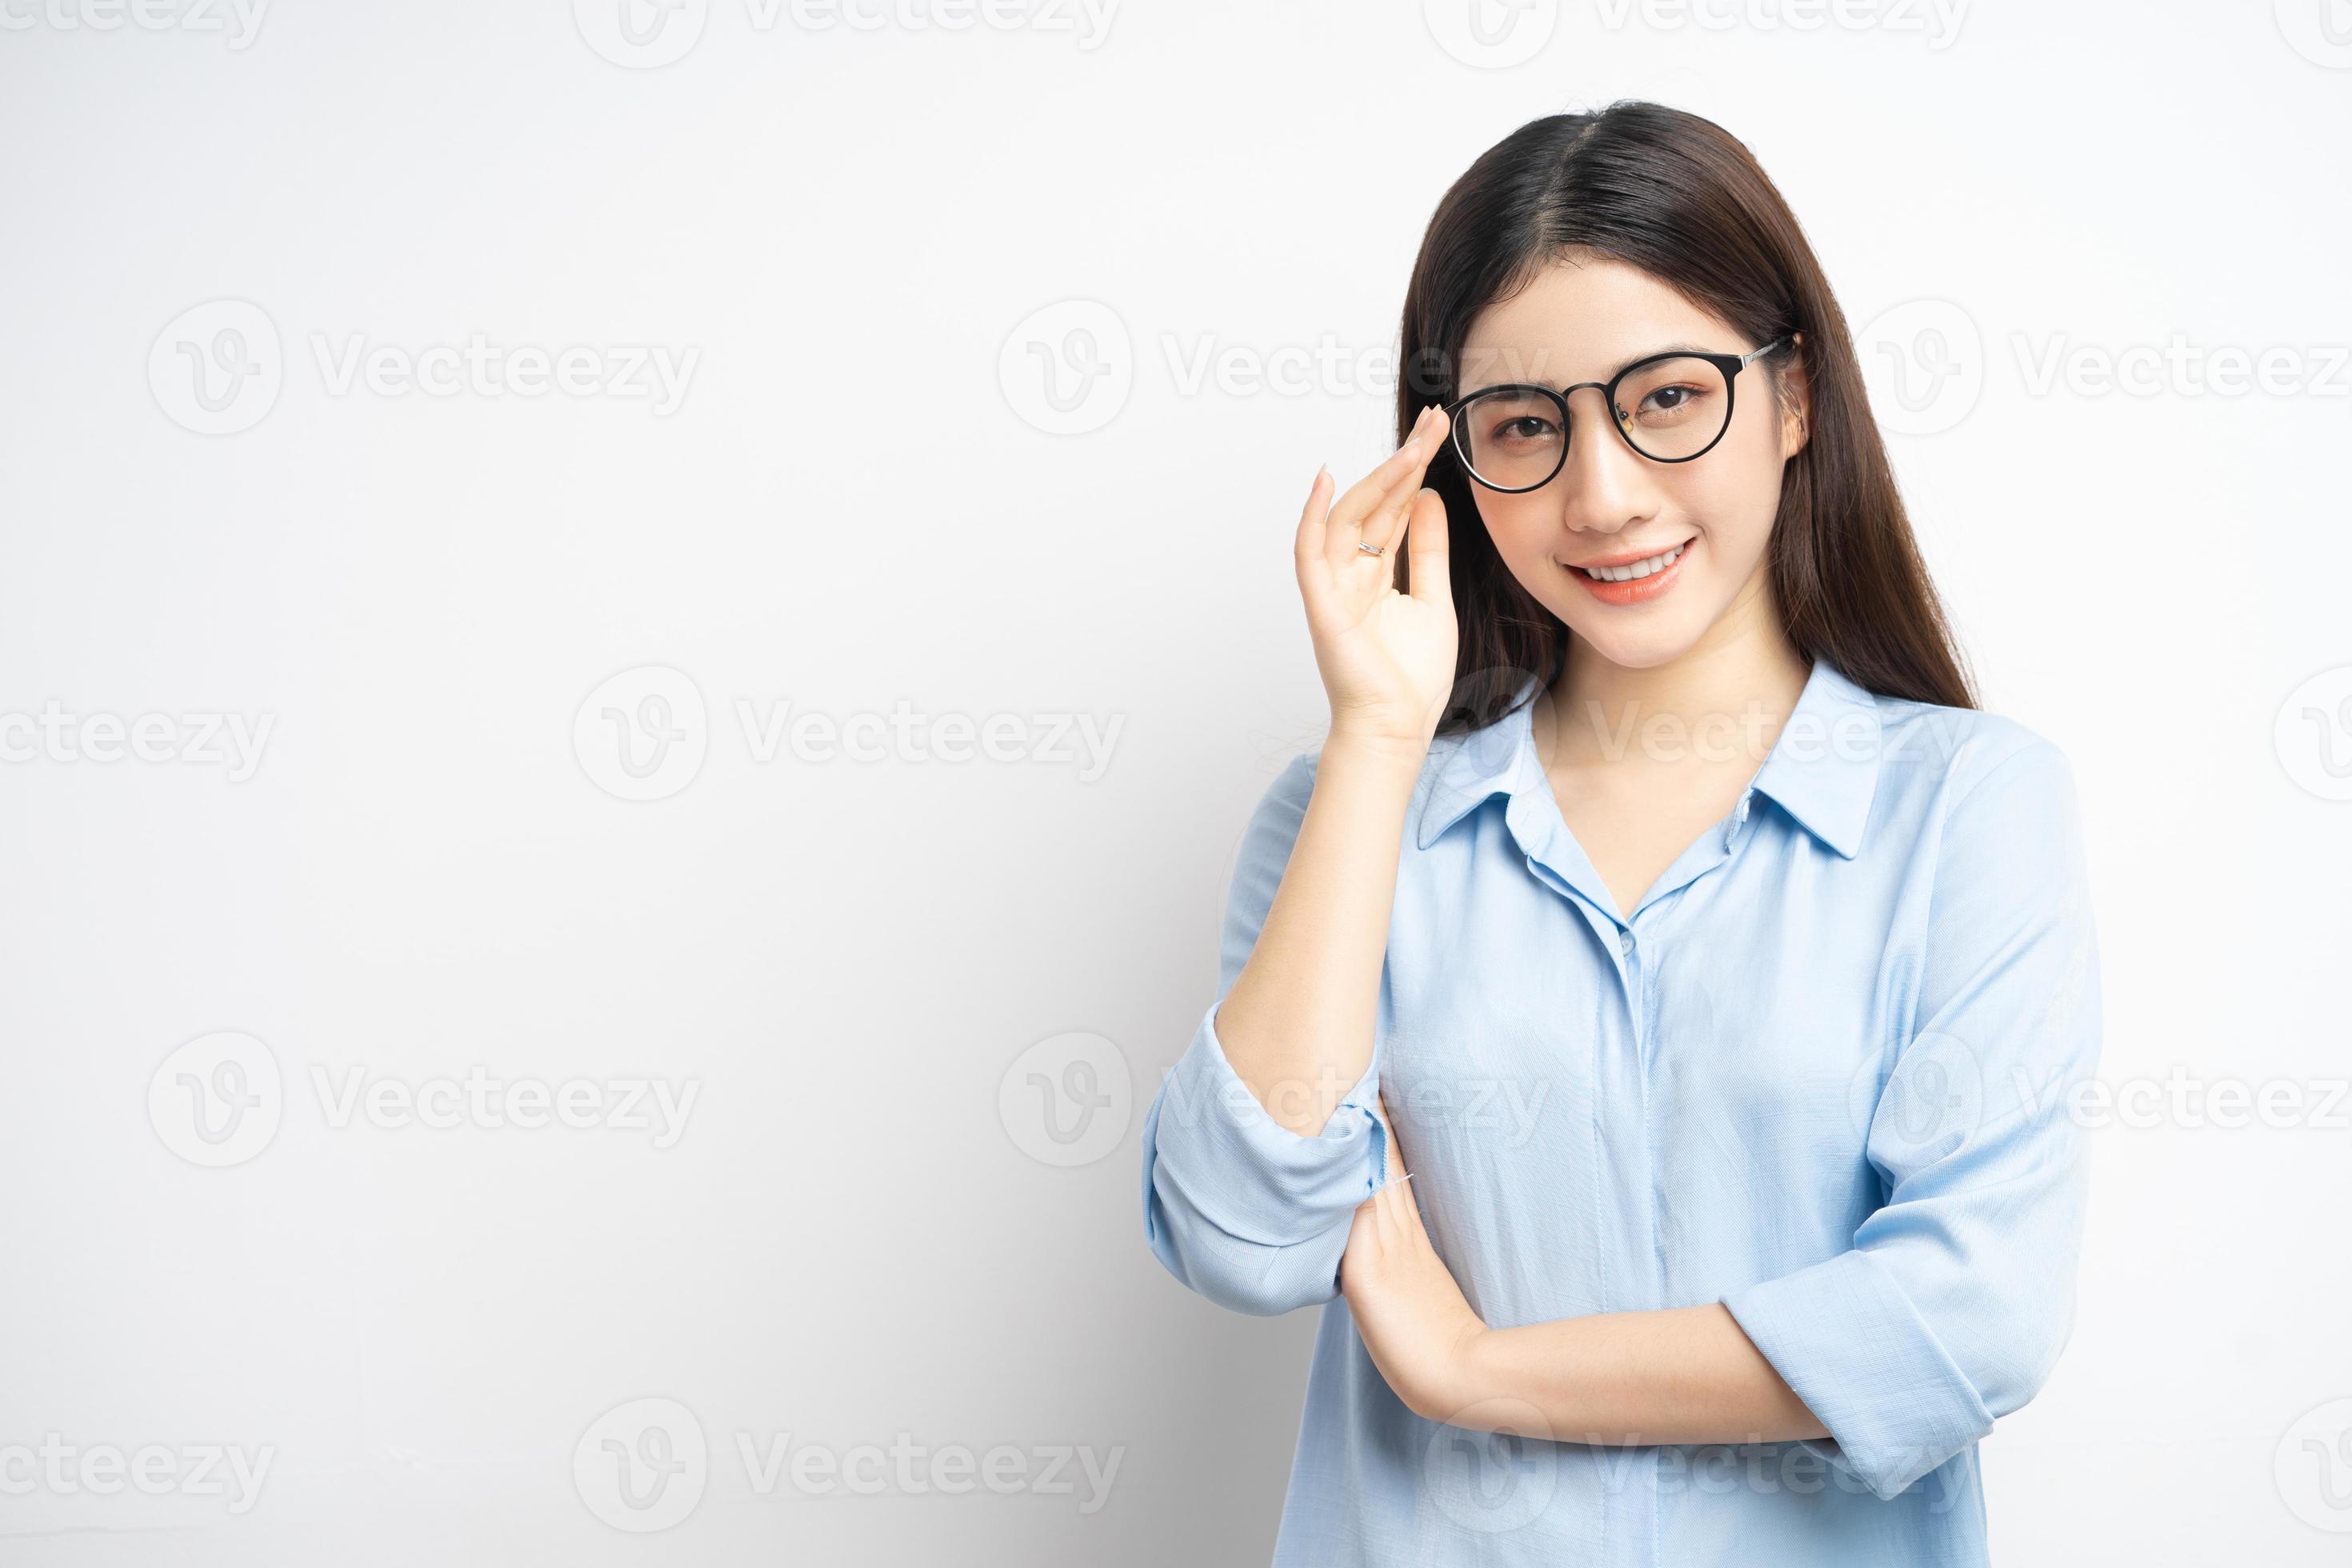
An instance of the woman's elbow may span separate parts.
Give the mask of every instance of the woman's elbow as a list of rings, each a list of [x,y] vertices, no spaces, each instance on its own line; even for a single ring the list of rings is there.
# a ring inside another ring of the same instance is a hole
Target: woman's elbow
[[[1156,1258],[1180,1283],[1223,1308],[1247,1315],[1270,1317],[1328,1301],[1337,1295],[1338,1265],[1346,1239],[1346,1227],[1289,1246],[1273,1246],[1237,1238],[1182,1210],[1181,1203],[1155,1190],[1146,1212],[1147,1239]]]
[[[2015,1302],[2011,1310],[1998,1313],[1971,1378],[1988,1412],[1998,1420],[2027,1405],[2045,1387],[2071,1338],[2074,1311],[2074,1295],[2070,1286],[2059,1291],[2033,1291],[2032,1300]]]

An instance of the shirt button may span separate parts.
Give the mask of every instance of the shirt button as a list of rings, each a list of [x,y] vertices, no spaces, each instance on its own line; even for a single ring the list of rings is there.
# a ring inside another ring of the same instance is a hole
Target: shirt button
[[[1634,947],[1634,937],[1630,931],[1621,931],[1619,943],[1622,954],[1631,957]]]

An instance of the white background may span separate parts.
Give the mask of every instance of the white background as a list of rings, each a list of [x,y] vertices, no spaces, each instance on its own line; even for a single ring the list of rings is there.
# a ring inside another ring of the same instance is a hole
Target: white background
[[[1468,45],[1462,7],[1126,4],[1100,21],[1012,6],[1018,26],[808,26],[745,0],[654,10],[635,58],[604,3],[277,5],[113,19],[86,0],[5,0],[0,42],[0,714],[270,722],[257,768],[21,749],[1,766],[0,1444],[269,1454],[257,1500],[174,1483],[157,1497],[0,1474],[0,1558],[29,1563],[1245,1563],[1271,1550],[1316,1323],[1230,1316],[1177,1286],[1145,1249],[1136,1153],[1141,1111],[1210,998],[1225,876],[1251,804],[1324,720],[1286,553],[1317,463],[1352,482],[1393,439],[1381,363],[1430,209],[1471,158],[1527,119],[1641,95],[1705,112],[1749,143],[1804,222],[1861,341],[1914,519],[1993,706],[2059,742],[2081,780],[2105,957],[2107,1079],[2342,1083],[2352,779],[2346,501],[2352,11],[2323,0],[2232,5],[1870,6],[1799,31],[1770,5],[1495,7],[1491,47]],[[2342,1104],[2294,1125],[2226,1127],[2173,1110],[2099,1134],[2078,1324],[2054,1380],[1983,1447],[1999,1562],[2339,1563],[2352,1547],[2352,1345],[2343,1333],[2352,1133]],[[684,1131],[341,1120],[317,1087],[457,1079],[696,1085]],[[465,384],[447,395],[333,384],[352,345],[412,356],[479,334],[496,349],[695,352],[682,403]],[[1052,1485],[870,1495],[748,1472],[737,1438],[843,1460],[902,1435],[924,1455],[1008,1446],[1034,1482],[1060,1448],[1118,1466],[1099,1497],[1073,1458]],[[1009,715],[998,760],[765,758],[738,714]],[[283,1096],[264,1147],[221,1169],[194,1163],[167,1058],[223,1031],[266,1049]],[[709,1445],[677,1522],[640,1535],[590,1473],[671,1400]],[[2192,357],[2289,350],[2284,390],[2033,388],[2039,366],[2174,344]],[[651,666],[677,670],[705,706],[676,727],[708,754],[683,786],[632,803],[596,690],[634,716]],[[220,434],[200,435],[184,343],[215,349],[222,300],[266,316]],[[1245,366],[1329,340],[1339,372],[1286,391],[1188,377],[1202,348]],[[1060,1085],[1071,1032],[1097,1091],[1075,1155],[1046,1126],[1029,1071]],[[1053,434],[1037,353],[1116,372]],[[1047,736],[1058,714],[1117,727],[1104,768]]]

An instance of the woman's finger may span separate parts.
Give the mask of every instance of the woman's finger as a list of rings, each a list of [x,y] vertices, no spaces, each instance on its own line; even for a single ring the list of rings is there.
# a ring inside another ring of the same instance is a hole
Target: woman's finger
[[[1294,554],[1298,584],[1312,625],[1319,625],[1328,613],[1333,584],[1325,557],[1325,542],[1328,528],[1329,496],[1334,481],[1327,467],[1319,468],[1310,489],[1295,539]]]
[[[1423,410],[1399,447],[1335,506],[1335,516],[1343,516],[1360,531],[1369,530],[1420,484],[1420,473],[1437,449],[1443,436],[1444,417],[1433,407]]]
[[[1333,509],[1334,521],[1358,526],[1380,500],[1392,490],[1400,479],[1428,447],[1418,440],[1430,420],[1430,411],[1424,409],[1408,430],[1404,440],[1380,464],[1336,500]]]
[[[1362,526],[1362,539],[1392,559],[1394,545],[1405,531],[1409,518],[1422,490],[1428,466],[1447,440],[1448,426],[1444,411],[1433,408],[1426,411],[1413,441],[1423,452],[1378,503]]]
[[[1369,1197],[1360,1204],[1351,1223],[1349,1238],[1340,1262],[1340,1281],[1343,1290],[1351,1286],[1360,1290],[1371,1281],[1381,1261],[1381,1238],[1378,1204],[1374,1198]]]
[[[1411,1178],[1408,1173],[1387,1184],[1374,1195],[1379,1205],[1378,1219],[1384,1255],[1401,1257],[1410,1238],[1405,1208],[1413,1202],[1408,1188]]]
[[[1419,472],[1435,449],[1430,436],[1431,416],[1426,410],[1402,445],[1371,472],[1339,498],[1330,510],[1324,549],[1326,562],[1336,574],[1354,563],[1372,558],[1358,548],[1359,542],[1370,542],[1385,549],[1384,541],[1366,538],[1367,524],[1380,513],[1407,499],[1419,485]]]
[[[1432,489],[1419,491],[1411,510],[1407,540],[1409,553],[1409,594],[1413,598],[1431,605],[1450,605],[1450,540],[1446,510],[1442,498]]]

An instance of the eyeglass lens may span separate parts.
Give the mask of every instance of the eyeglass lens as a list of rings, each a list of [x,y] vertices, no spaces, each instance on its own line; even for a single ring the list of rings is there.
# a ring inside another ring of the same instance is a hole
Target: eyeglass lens
[[[1706,449],[1726,428],[1732,402],[1724,373],[1712,361],[1694,356],[1677,356],[1636,368],[1617,385],[1613,414],[1627,440],[1642,454],[1659,460],[1685,460]],[[1506,490],[1543,484],[1561,465],[1568,436],[1565,402],[1554,392],[1506,388],[1475,396],[1460,410],[1454,427],[1464,459],[1480,479]]]

